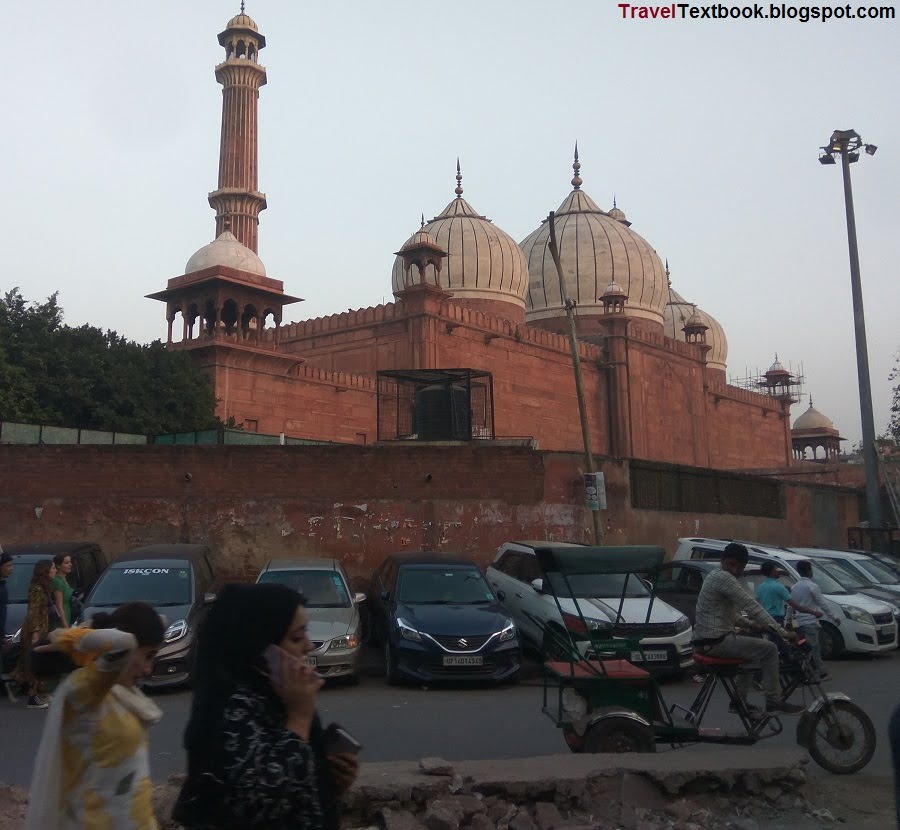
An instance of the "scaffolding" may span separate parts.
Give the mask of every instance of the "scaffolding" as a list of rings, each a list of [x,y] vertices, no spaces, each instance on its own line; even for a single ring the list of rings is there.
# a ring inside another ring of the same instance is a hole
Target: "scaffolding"
[[[792,404],[800,401],[804,395],[803,388],[805,379],[802,362],[796,371],[789,361],[786,368],[776,354],[774,363],[766,370],[762,372],[757,368],[754,373],[747,369],[743,377],[730,376],[729,381],[730,385],[772,397]]]

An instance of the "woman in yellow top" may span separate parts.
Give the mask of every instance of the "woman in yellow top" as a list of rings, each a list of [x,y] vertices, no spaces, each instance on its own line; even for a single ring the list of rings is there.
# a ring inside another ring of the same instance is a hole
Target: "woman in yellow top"
[[[163,641],[164,625],[158,614],[145,603],[127,603],[110,615],[100,614],[92,619],[93,628],[61,629],[51,634],[52,645],[38,648],[60,650],[83,666],[71,674],[55,693],[35,763],[31,792],[40,795],[30,803],[25,828],[30,830],[159,830],[152,811],[147,729],[162,717],[159,708],[134,685],[150,673],[155,655]]]

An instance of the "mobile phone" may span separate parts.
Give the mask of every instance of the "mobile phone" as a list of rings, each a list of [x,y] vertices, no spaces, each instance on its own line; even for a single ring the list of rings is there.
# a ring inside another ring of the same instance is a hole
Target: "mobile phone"
[[[279,685],[283,684],[285,664],[296,664],[303,665],[303,662],[275,644],[271,644],[266,647],[263,654],[268,670],[269,676],[274,684]],[[317,672],[313,672],[318,677],[323,677]]]
[[[325,730],[324,745],[325,755],[350,753],[351,754],[358,754],[362,749],[362,744],[342,727],[332,724]]]

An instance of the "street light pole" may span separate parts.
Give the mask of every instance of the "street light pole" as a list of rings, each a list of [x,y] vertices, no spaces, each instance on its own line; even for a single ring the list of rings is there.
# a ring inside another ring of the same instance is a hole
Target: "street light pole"
[[[860,272],[855,217],[849,164],[859,159],[859,151],[863,146],[867,155],[875,155],[876,145],[863,144],[860,136],[853,130],[836,130],[819,159],[822,164],[835,164],[834,155],[839,154],[841,158],[848,239],[857,364],[866,488],[867,510],[873,550],[882,548],[880,531],[882,523],[877,450],[876,445],[866,332]]]

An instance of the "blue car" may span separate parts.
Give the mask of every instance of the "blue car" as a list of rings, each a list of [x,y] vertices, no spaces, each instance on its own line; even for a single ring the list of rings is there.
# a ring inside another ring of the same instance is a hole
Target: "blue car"
[[[514,679],[518,675],[521,664],[521,650],[516,627],[477,565],[464,557],[433,553],[402,553],[388,556],[372,577],[368,593],[373,639],[383,646],[387,680],[391,683],[407,680],[421,683],[439,680],[472,680],[502,681]]]

